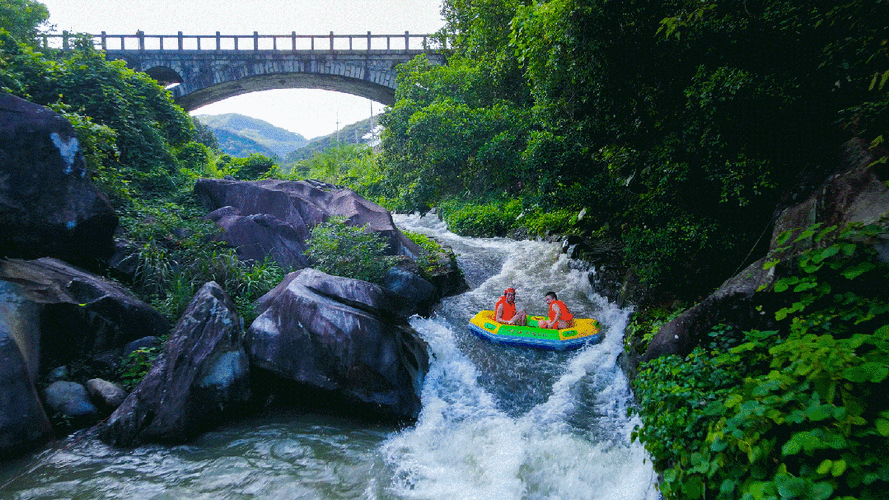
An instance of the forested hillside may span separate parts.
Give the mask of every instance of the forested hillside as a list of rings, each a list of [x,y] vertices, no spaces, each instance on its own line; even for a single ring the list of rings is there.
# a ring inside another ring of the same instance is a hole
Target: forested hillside
[[[303,136],[275,126],[261,120],[238,114],[223,114],[219,115],[198,115],[194,118],[210,128],[216,136],[220,150],[230,155],[243,158],[253,154],[262,154],[270,157],[274,156],[284,158],[294,151],[305,146],[309,142]]]
[[[537,3],[508,0],[477,2],[450,0],[443,6],[448,23],[442,35],[454,49],[447,66],[437,67],[418,60],[401,71],[396,103],[386,115],[381,166],[398,207],[421,210],[458,198],[491,205],[509,221],[525,219],[531,229],[546,227],[618,240],[628,263],[646,287],[688,298],[707,292],[750,261],[748,257],[779,206],[793,197],[796,186],[816,184],[828,174],[837,147],[854,134],[879,143],[887,130],[887,2],[857,1],[828,6],[806,2],[720,2],[559,0]],[[554,213],[564,220],[536,223],[534,216]],[[498,223],[491,230],[508,230],[512,224]]]

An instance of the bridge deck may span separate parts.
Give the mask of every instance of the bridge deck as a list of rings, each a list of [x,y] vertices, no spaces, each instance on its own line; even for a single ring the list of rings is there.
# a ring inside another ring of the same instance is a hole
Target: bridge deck
[[[257,31],[250,35],[222,35],[219,31],[212,35],[185,35],[181,32],[175,35],[147,35],[140,31],[134,35],[112,34],[73,34],[66,31],[60,34],[43,34],[43,45],[48,48],[69,49],[79,40],[85,40],[98,49],[109,51],[131,52],[151,50],[168,51],[192,51],[196,50],[229,51],[275,51],[286,52],[309,51],[401,51],[432,52],[441,50],[443,47],[439,39],[430,34],[373,34],[369,32],[359,35],[337,35],[332,32],[325,35],[299,35],[294,32],[287,35],[260,35]]]

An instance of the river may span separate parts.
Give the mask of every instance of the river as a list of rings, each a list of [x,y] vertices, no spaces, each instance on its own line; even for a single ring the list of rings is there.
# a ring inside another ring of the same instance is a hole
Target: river
[[[585,271],[574,269],[555,244],[533,241],[465,238],[454,235],[435,216],[395,216],[399,227],[432,236],[453,248],[471,289],[466,293],[445,299],[431,319],[412,317],[411,324],[429,344],[432,357],[422,396],[423,409],[416,425],[403,428],[299,412],[267,414],[221,427],[183,446],[144,446],[131,450],[116,450],[81,432],[21,459],[0,464],[0,499],[238,500],[243,499],[468,499],[658,500],[655,473],[641,444],[630,442],[630,433],[639,420],[626,414],[631,401],[628,383],[616,362],[630,310],[619,308],[592,291]],[[495,345],[472,335],[465,326],[476,310],[490,309],[508,285],[517,288],[516,304],[534,314],[544,314],[543,294],[553,289],[577,316],[598,318],[604,326],[603,342],[565,353],[550,352]]]

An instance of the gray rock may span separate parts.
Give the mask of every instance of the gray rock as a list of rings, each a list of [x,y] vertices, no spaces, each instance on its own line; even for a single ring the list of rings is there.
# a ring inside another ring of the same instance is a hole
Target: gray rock
[[[221,179],[200,179],[196,184],[194,190],[206,208],[213,211],[223,207],[235,207],[241,216],[267,214],[282,222],[294,231],[294,235],[303,243],[310,237],[311,228],[333,216],[344,216],[348,224],[357,227],[365,227],[386,237],[388,242],[388,254],[393,255],[403,255],[416,259],[420,251],[419,246],[402,234],[395,225],[389,212],[380,206],[361,197],[351,190],[317,182],[305,181],[287,181],[271,179],[259,181],[236,181]]]
[[[46,366],[55,366],[86,358],[93,354],[112,349],[118,349],[128,342],[149,335],[164,335],[170,330],[169,322],[158,312],[115,283],[83,271],[56,259],[43,258],[30,261],[11,259],[0,262],[0,282],[17,283],[14,300],[31,303],[38,314],[29,318],[22,317],[14,321],[32,321],[31,334],[36,336],[29,341],[40,346],[40,356],[30,361]]]
[[[241,404],[249,400],[249,368],[248,359],[242,345],[242,330],[231,299],[215,282],[206,284],[198,291],[171,334],[163,352],[156,360],[145,377],[107,421],[98,427],[100,439],[108,443],[120,446],[132,446],[144,442],[158,442],[177,443],[186,441],[236,412]]]
[[[294,227],[268,214],[255,214],[246,216],[230,213],[231,207],[225,207],[210,213],[208,217],[224,230],[218,239],[235,248],[239,260],[248,263],[262,262],[268,257],[285,269],[294,270],[304,268],[310,264],[305,254],[306,247],[304,240]]]
[[[78,263],[85,263],[108,258],[113,251],[113,234],[119,222],[107,199],[92,185],[75,132],[69,122],[60,115],[46,108],[0,92],[0,256],[27,258],[50,256]]]
[[[49,385],[45,391],[45,403],[53,411],[69,418],[75,427],[79,427],[94,424],[99,418],[98,409],[92,403],[88,392],[84,386],[76,382],[64,381],[57,381]]]
[[[436,287],[424,279],[417,273],[401,267],[393,267],[388,270],[383,282],[383,286],[402,298],[408,311],[417,310],[424,315],[428,315],[428,311],[432,304],[432,301],[435,297]]]
[[[69,371],[67,365],[62,365],[50,371],[47,376],[47,382],[52,383],[52,382],[68,380],[69,378]]]
[[[428,366],[427,345],[399,314],[398,297],[381,287],[362,281],[332,276],[307,268],[290,274],[280,285],[257,301],[258,317],[247,330],[246,342],[252,366],[289,381],[323,391],[353,403],[358,403],[371,412],[391,418],[411,420],[417,417],[421,408],[420,391]]]
[[[39,310],[35,305],[20,298],[17,285],[0,281],[0,460],[11,457],[44,444],[52,437],[52,429],[36,389],[35,382],[39,365],[39,335],[36,331],[39,321]]]
[[[86,381],[86,388],[91,397],[102,407],[108,410],[113,410],[119,407],[123,403],[128,393],[122,388],[117,385],[102,379],[95,378]]]

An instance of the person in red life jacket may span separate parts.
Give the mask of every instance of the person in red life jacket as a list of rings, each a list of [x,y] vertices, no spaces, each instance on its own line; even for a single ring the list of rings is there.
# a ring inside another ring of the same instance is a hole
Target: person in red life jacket
[[[515,304],[515,288],[507,288],[504,293],[499,299],[495,306],[495,321],[504,324],[524,326],[526,323],[526,310],[517,311]]]
[[[561,329],[570,328],[574,326],[574,318],[566,306],[562,301],[558,300],[555,292],[551,291],[545,295],[545,301],[549,307],[548,320],[539,321],[538,325],[540,328]]]

